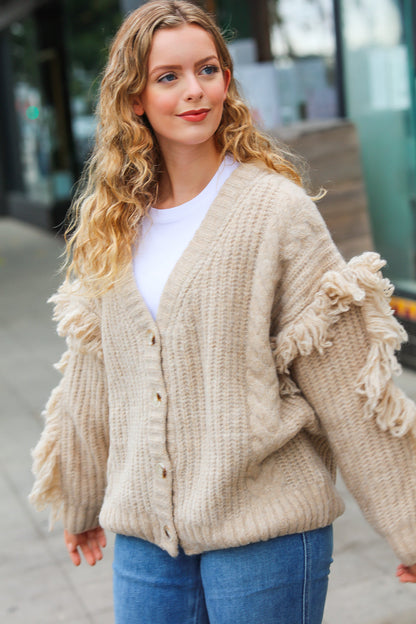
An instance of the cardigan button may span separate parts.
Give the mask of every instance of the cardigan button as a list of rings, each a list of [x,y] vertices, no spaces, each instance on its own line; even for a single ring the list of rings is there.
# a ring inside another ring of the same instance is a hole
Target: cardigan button
[[[160,475],[164,480],[167,476],[167,470],[163,463],[158,463],[157,466]]]
[[[156,337],[154,333],[150,328],[146,333],[148,344],[151,346],[155,345],[156,341]]]
[[[162,399],[162,398],[161,394],[157,392],[154,396],[154,400],[153,398],[155,404],[158,405],[161,403]]]
[[[171,535],[169,531],[169,527],[164,525],[163,530],[165,534],[168,539],[171,539]]]

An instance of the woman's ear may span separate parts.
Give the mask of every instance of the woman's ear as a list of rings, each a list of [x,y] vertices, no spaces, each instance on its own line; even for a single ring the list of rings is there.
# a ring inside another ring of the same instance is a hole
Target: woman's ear
[[[132,103],[133,111],[137,114],[135,115],[142,116],[144,113],[144,109],[142,105],[139,97],[135,97],[132,99]]]

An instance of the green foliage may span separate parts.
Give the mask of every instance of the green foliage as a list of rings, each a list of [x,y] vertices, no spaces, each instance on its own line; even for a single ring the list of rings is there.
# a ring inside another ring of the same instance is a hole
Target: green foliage
[[[33,51],[37,49],[36,32],[35,24],[33,18],[29,17],[21,21],[16,22],[9,28],[9,34],[11,41],[11,50],[14,79],[16,83],[22,82],[33,87],[38,87],[39,80],[38,61],[36,54]]]
[[[104,67],[108,54],[108,50],[112,40],[122,20],[118,0],[64,0],[64,17],[65,39],[69,64],[70,89],[72,97],[80,96],[86,101],[88,109],[93,110],[101,73]]]

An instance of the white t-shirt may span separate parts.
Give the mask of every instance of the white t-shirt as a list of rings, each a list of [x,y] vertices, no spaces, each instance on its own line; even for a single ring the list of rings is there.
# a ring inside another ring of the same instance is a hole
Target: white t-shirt
[[[178,260],[190,242],[223,184],[238,165],[231,156],[226,155],[215,175],[204,189],[195,197],[189,201],[178,206],[166,209],[151,208],[148,216],[144,218],[140,237],[133,258],[133,267],[136,284],[154,319],[155,319],[161,295],[168,278]]]

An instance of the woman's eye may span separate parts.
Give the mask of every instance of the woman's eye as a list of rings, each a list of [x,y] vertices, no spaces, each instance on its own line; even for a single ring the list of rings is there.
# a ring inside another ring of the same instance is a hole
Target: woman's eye
[[[172,82],[176,77],[174,73],[169,73],[160,77],[157,82]]]
[[[204,67],[203,67],[201,71],[201,73],[205,74],[206,75],[211,75],[219,72],[220,70],[221,69],[217,66],[213,65],[208,65]]]

